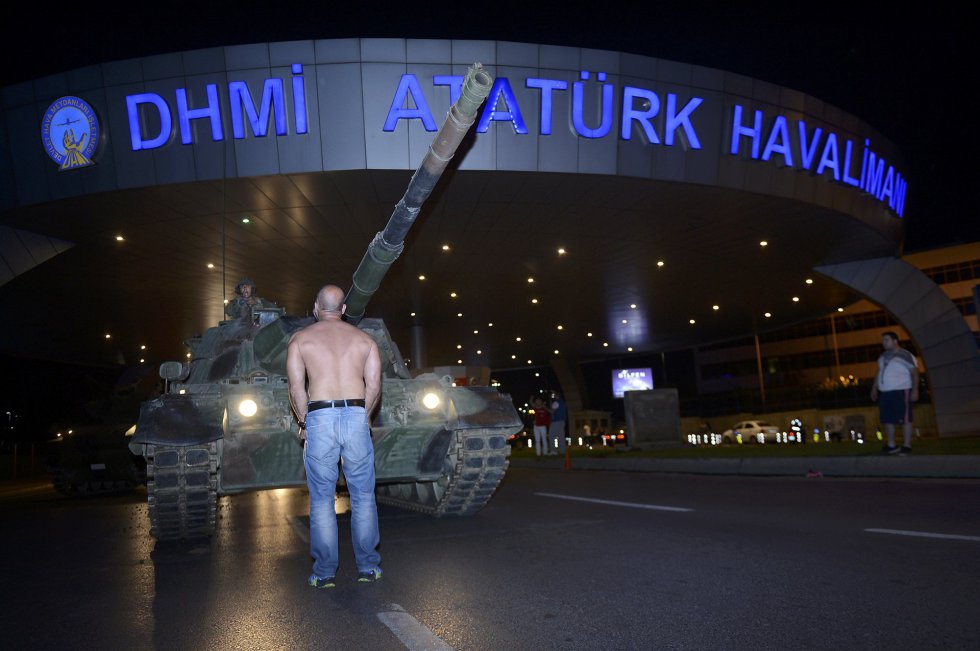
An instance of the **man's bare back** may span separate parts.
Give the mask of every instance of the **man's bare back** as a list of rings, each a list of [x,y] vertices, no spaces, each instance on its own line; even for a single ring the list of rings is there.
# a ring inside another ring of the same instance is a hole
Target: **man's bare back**
[[[314,309],[317,322],[295,334],[290,341],[287,353],[287,370],[293,407],[299,420],[305,421],[308,401],[315,400],[365,399],[367,414],[371,413],[380,396],[380,356],[377,345],[369,335],[342,320],[344,292],[338,287],[329,285],[320,290]],[[306,386],[307,376],[309,380],[308,392]]]
[[[310,498],[310,543],[314,566],[308,584],[316,588],[334,587],[338,553],[335,499],[340,461],[351,498],[351,529],[359,582],[373,582],[381,578],[377,509],[375,499],[374,453],[369,418],[380,397],[381,367],[378,346],[369,335],[342,321],[344,293],[338,286],[326,285],[319,291],[314,307],[315,323],[293,335],[288,345],[286,362],[291,403],[301,426],[299,437],[305,439],[303,456]],[[330,400],[357,400],[358,404],[322,404]],[[306,431],[309,417],[309,437]]]

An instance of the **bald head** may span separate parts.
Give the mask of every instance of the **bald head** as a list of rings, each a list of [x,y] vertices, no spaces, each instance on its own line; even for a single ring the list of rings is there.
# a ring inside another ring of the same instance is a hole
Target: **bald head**
[[[317,318],[321,319],[328,315],[333,315],[337,317],[343,314],[344,308],[344,299],[345,293],[341,288],[335,285],[325,285],[318,292],[315,305],[315,312],[317,312]]]

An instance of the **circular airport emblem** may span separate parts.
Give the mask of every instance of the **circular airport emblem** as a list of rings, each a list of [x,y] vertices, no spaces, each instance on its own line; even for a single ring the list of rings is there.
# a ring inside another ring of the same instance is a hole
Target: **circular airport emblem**
[[[98,145],[100,136],[99,122],[92,107],[82,99],[72,96],[66,96],[58,99],[49,106],[42,120],[42,142],[49,157],[58,164],[61,171],[94,165],[92,158]]]

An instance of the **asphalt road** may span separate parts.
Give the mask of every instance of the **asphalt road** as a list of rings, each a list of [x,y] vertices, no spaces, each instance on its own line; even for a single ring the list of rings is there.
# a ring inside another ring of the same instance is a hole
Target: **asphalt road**
[[[980,649],[980,480],[890,480],[722,477],[514,468],[486,509],[473,518],[438,520],[381,506],[383,580],[375,584],[355,584],[347,518],[341,518],[342,560],[337,589],[316,591],[305,584],[310,564],[305,536],[308,498],[304,490],[290,489],[221,498],[218,532],[210,542],[157,543],[148,536],[144,492],[121,497],[70,500],[36,484],[0,484],[2,535],[0,619],[4,649],[449,649]]]

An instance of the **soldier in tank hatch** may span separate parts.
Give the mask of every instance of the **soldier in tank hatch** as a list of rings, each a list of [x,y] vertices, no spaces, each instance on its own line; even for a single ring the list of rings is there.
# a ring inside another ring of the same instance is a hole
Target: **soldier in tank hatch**
[[[246,318],[250,315],[252,308],[275,307],[275,303],[268,301],[257,296],[255,283],[250,278],[246,277],[241,280],[237,284],[235,290],[236,297],[230,301],[225,307],[225,314],[232,319]]]

